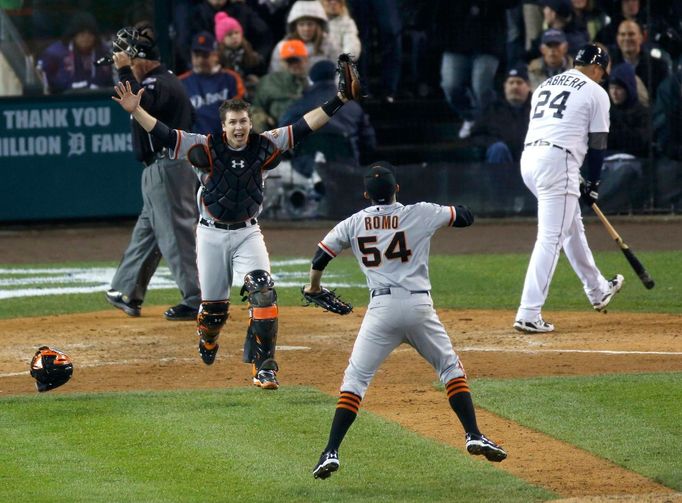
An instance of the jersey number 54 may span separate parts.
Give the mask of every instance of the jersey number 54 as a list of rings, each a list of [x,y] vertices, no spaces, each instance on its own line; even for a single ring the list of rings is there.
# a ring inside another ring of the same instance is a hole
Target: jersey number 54
[[[377,236],[361,236],[357,238],[359,248],[363,255],[362,260],[363,264],[367,267],[376,267],[380,265],[382,261],[382,254],[380,249],[372,245],[377,242]],[[399,259],[403,262],[407,262],[412,254],[411,250],[407,248],[405,234],[402,230],[395,233],[383,255],[390,260]]]

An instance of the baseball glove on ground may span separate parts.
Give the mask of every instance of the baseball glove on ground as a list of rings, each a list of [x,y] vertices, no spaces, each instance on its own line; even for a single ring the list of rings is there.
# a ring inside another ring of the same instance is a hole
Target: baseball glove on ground
[[[339,81],[338,88],[341,94],[345,96],[349,100],[359,100],[362,96],[362,90],[359,76],[355,60],[347,53],[343,53],[338,57],[337,64],[337,71],[339,74]]]
[[[325,310],[340,315],[345,315],[351,312],[353,308],[351,304],[343,301],[335,293],[335,292],[323,287],[320,292],[312,294],[305,292],[304,287],[301,287],[301,292],[306,302],[305,306],[313,304],[321,307]]]

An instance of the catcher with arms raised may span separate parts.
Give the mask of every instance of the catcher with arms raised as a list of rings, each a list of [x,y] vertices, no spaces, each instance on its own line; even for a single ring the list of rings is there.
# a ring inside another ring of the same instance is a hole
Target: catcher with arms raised
[[[323,271],[329,262],[347,247],[351,249],[367,279],[370,295],[370,302],[356,340],[344,375],[327,445],[313,471],[314,478],[325,479],[339,468],[338,448],[357,415],[361,401],[377,369],[389,354],[402,343],[408,343],[433,366],[445,388],[449,403],[464,428],[467,452],[474,455],[484,455],[489,461],[500,462],[508,456],[503,449],[483,435],[478,428],[472,399],[464,369],[433,306],[428,269],[430,239],[440,227],[467,227],[473,223],[473,214],[464,206],[443,206],[424,202],[405,206],[396,201],[397,184],[392,166],[384,161],[372,164],[365,178],[365,196],[373,204],[336,225],[320,242],[310,270],[310,284],[302,288],[305,299],[335,313],[345,314],[351,309],[339,307],[343,303],[330,291],[321,287]]]
[[[254,385],[267,389],[277,389],[279,385],[276,374],[279,369],[275,359],[278,318],[277,297],[270,271],[269,257],[257,220],[263,199],[263,183],[267,173],[278,165],[281,152],[290,149],[299,141],[326,124],[330,118],[347,100],[359,98],[360,88],[354,61],[345,53],[338,60],[339,88],[337,95],[293,124],[259,134],[253,133],[248,103],[238,99],[225,101],[220,108],[223,137],[191,133],[169,128],[140,107],[140,98],[144,89],[134,95],[129,85],[119,84],[115,89],[118,97],[112,97],[148,132],[173,152],[172,158],[189,160],[201,184],[197,197],[200,211],[200,219],[197,228],[197,260],[202,299],[197,320],[198,350],[204,363],[209,365],[214,362],[218,349],[218,336],[228,318],[232,277],[244,278],[240,294],[250,302],[250,320],[244,346],[244,362],[252,364]]]

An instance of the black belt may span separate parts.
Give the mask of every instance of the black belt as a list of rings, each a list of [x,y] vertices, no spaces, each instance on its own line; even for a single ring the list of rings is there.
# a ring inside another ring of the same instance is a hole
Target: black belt
[[[523,146],[550,146],[561,150],[566,152],[571,155],[572,155],[570,151],[568,149],[544,140],[537,140],[529,143],[527,143]]]
[[[224,224],[219,222],[215,222],[211,225],[209,221],[203,218],[200,219],[200,224],[209,227],[213,226],[213,227],[225,230],[236,230],[244,228],[250,225],[256,225],[258,221],[254,218],[250,219],[252,220],[231,224]]]
[[[373,297],[385,295],[390,295],[391,293],[391,289],[389,288],[378,288],[380,289],[376,289],[372,290],[371,297]],[[410,291],[410,294],[429,294],[431,293],[427,290],[420,290],[416,291]]]

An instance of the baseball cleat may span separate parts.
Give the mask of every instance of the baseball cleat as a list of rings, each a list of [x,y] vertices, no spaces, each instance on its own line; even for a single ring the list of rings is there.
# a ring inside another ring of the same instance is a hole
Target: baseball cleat
[[[331,476],[332,473],[338,470],[340,465],[338,457],[338,451],[333,450],[331,451],[326,451],[322,453],[318,462],[313,471],[314,478],[325,479]]]
[[[210,365],[214,363],[219,348],[219,344],[217,342],[211,343],[206,342],[203,338],[200,338],[199,344],[198,346],[200,355],[202,360],[206,365]]]
[[[471,433],[466,433],[466,448],[469,453],[473,455],[481,455],[485,456],[487,460],[494,462],[500,462],[507,458],[507,453],[498,445],[481,434],[479,435]]]
[[[126,301],[123,294],[114,290],[109,290],[105,293],[105,297],[108,302],[115,307],[125,312],[128,316],[135,317],[139,317],[141,314],[141,302],[130,300]]]
[[[195,321],[198,315],[198,309],[192,308],[183,304],[179,304],[171,307],[163,313],[165,318],[170,321]]]
[[[618,274],[608,281],[609,288],[608,291],[599,302],[593,303],[593,308],[597,311],[603,311],[607,306],[615,295],[615,294],[619,292],[623,285],[624,281],[624,276]]]
[[[518,331],[529,333],[543,333],[550,332],[554,331],[554,325],[545,321],[540,316],[534,321],[516,320],[512,327]]]
[[[274,370],[260,370],[254,378],[253,376],[253,384],[263,389],[275,390],[279,388],[279,384]]]

